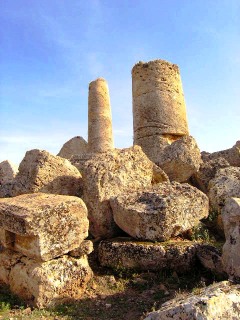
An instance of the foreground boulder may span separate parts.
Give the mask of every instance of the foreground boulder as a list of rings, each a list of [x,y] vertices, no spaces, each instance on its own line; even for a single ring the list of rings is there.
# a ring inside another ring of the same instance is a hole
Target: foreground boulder
[[[84,192],[83,197],[88,209],[88,215],[90,222],[90,232],[95,237],[105,238],[114,236],[118,230],[114,222],[110,205],[109,200],[111,197],[123,192],[131,192],[143,188],[149,187],[153,183],[168,181],[168,178],[164,172],[147,158],[139,146],[135,146],[131,148],[119,150],[113,150],[105,153],[97,154],[84,164],[83,177]]]
[[[188,180],[191,176],[199,170],[200,165],[202,161],[201,158],[201,154],[196,142],[194,138],[190,136],[184,136],[174,142],[163,149],[160,153],[159,159],[157,163],[166,173],[171,181],[184,182]]]
[[[179,273],[183,273],[190,270],[194,267],[196,260],[196,249],[199,244],[189,241],[184,241],[180,242],[176,241],[170,241],[166,243],[137,242],[130,238],[115,238],[117,239],[105,240],[100,242],[98,250],[98,257],[101,265],[117,269],[149,270],[156,271],[167,269],[175,270]]]
[[[1,243],[8,248],[19,252],[33,259],[46,261],[62,255],[78,247],[81,243],[88,235],[88,228],[89,224],[87,216],[87,208],[81,199],[76,197],[56,195],[38,193],[36,194],[22,195],[17,197],[5,199],[0,199],[0,228],[2,229],[0,233]]]
[[[202,159],[204,162],[220,158],[220,157],[225,159],[230,165],[231,166],[235,166],[239,167],[240,165],[240,141],[237,141],[235,145],[231,148],[224,150],[211,153],[205,152],[203,152],[201,153]]]
[[[232,279],[236,278],[236,279],[240,280],[240,232],[239,228],[240,224],[240,198],[228,198],[222,211],[222,217],[224,228],[225,235],[226,239],[226,242],[223,247],[223,253],[222,257],[224,269]]]
[[[41,308],[64,302],[66,300],[80,298],[84,291],[88,282],[92,276],[92,272],[87,259],[86,255],[78,259],[71,257],[65,255],[59,258],[45,262],[38,262],[19,254],[9,250],[0,251],[0,280],[9,286],[12,292],[20,297],[29,305]]]
[[[208,287],[203,289],[199,295],[190,295],[184,299],[182,298],[170,300],[162,305],[161,309],[150,313],[144,320],[213,320],[222,319],[231,320],[235,320],[239,319],[240,313],[240,285],[233,285],[225,280],[224,282],[216,283]]]
[[[3,184],[11,183],[14,179],[18,169],[17,170],[17,166],[14,165],[7,160],[0,162],[0,185],[5,185]]]
[[[211,208],[217,212],[221,214],[221,210],[223,207],[227,198],[232,197],[236,197],[240,198],[240,168],[236,167],[229,167],[225,168],[219,169],[215,176],[209,183],[209,192],[208,194]]]
[[[12,196],[16,196],[22,194],[40,192],[58,194],[80,196],[82,192],[82,181],[80,172],[67,160],[60,157],[54,156],[47,152],[35,149],[27,152],[19,167],[19,171],[16,177],[13,188]]]
[[[69,159],[74,155],[79,155],[83,154],[87,152],[87,143],[82,137],[78,136],[76,136],[65,143],[57,155],[63,158]]]
[[[205,193],[209,192],[208,191],[208,187],[210,180],[212,180],[215,176],[218,170],[222,168],[228,167],[231,165],[224,158],[220,157],[220,158],[213,159],[202,163],[200,167],[198,172],[195,173],[192,177],[193,184]]]
[[[187,184],[182,184],[176,182],[172,183],[163,183],[140,191],[123,193],[111,198],[110,202],[113,212],[114,220],[118,226],[128,234],[137,239],[156,241],[165,241],[190,229],[199,223],[199,220],[207,217],[209,208],[207,196],[197,189]]]

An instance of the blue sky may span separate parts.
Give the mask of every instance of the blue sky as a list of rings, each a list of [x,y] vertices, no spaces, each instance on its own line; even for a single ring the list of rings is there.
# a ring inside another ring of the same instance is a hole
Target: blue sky
[[[180,66],[191,136],[195,137],[201,150],[216,151],[231,147],[240,137],[240,0],[234,0],[130,0],[9,0],[0,0],[1,29],[0,34],[0,161],[7,159],[19,164],[27,150],[38,148],[56,154],[67,140],[77,135],[87,138],[87,99],[89,82],[99,77],[104,77],[109,85],[112,110],[115,146],[120,148],[132,145],[133,130],[132,125],[131,70],[135,62],[157,59],[165,59]]]

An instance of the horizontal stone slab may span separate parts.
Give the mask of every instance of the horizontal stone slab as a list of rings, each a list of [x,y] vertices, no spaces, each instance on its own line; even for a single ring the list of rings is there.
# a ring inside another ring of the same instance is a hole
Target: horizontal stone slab
[[[79,198],[71,196],[55,195],[49,194],[38,193],[34,194],[23,195],[12,198],[0,199],[0,241],[4,247],[20,252],[33,259],[46,261],[64,254],[78,247],[81,243],[88,235],[88,230],[89,222],[87,216],[87,209],[83,201]]]

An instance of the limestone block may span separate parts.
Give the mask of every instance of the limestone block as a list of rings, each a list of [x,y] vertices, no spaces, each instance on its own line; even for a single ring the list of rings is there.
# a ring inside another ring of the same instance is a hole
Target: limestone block
[[[27,152],[19,167],[19,171],[16,176],[12,194],[13,196],[30,193],[40,192],[58,194],[80,196],[82,192],[82,181],[80,172],[66,159],[52,155],[46,151],[43,151],[35,149]]]
[[[194,173],[192,177],[192,180],[195,186],[197,187],[205,193],[209,192],[208,191],[208,185],[210,181],[210,180],[214,178],[218,170],[222,168],[229,167],[230,165],[224,158],[220,157],[215,159],[214,159],[204,162],[202,162],[200,166],[199,171]]]
[[[225,159],[230,165],[231,166],[235,166],[239,167],[240,165],[240,140],[238,141],[237,141],[235,145],[231,148],[224,150],[211,153],[205,152],[203,150],[202,154],[202,158],[204,162],[211,160],[214,160],[220,158],[220,157]]]
[[[73,155],[69,160],[73,166],[75,166],[79,171],[81,173],[83,172],[85,163],[92,158],[95,154],[96,153],[83,153],[85,154],[77,155]]]
[[[89,224],[87,216],[87,209],[83,201],[79,198],[75,197],[37,193],[33,194],[23,195],[11,198],[0,199],[0,228],[6,230],[12,234],[14,241],[10,242],[6,247],[17,251],[33,259],[46,261],[62,255],[78,247],[88,234],[88,228]]]
[[[16,166],[8,161],[9,160],[5,160],[0,163],[0,185],[4,185],[5,184],[10,183],[13,181],[18,170],[17,166]]]
[[[89,84],[88,109],[88,152],[104,152],[113,149],[113,144],[112,121],[111,110],[108,86],[106,80],[102,78],[99,78]]]
[[[239,319],[240,311],[240,285],[233,285],[227,281],[213,284],[203,289],[199,295],[193,295],[191,294],[185,298],[175,298],[163,304],[159,310],[149,313],[144,320],[215,320],[235,320]]]
[[[196,252],[197,256],[197,257],[204,268],[212,272],[216,275],[225,277],[226,275],[224,272],[221,256],[221,251],[217,248],[214,246],[210,244],[200,244],[197,248]]]
[[[202,162],[201,158],[201,154],[196,142],[194,138],[190,136],[185,136],[175,141],[164,149],[163,152],[159,152],[157,164],[166,172],[168,176],[171,181],[184,182],[188,180],[192,175],[198,171],[201,163]]]
[[[79,155],[83,154],[87,152],[87,143],[82,137],[78,136],[76,136],[68,141],[63,145],[61,149],[57,155],[63,158],[69,159],[74,155]]]
[[[218,170],[215,176],[209,183],[209,190],[208,194],[211,208],[216,211],[220,214],[221,210],[224,205],[227,198],[230,197],[236,197],[240,198],[240,168],[236,167],[227,167]]]
[[[104,153],[96,155],[84,164],[83,176],[84,192],[83,197],[88,209],[88,215],[90,222],[90,232],[95,237],[103,237],[101,238],[112,237],[116,232],[117,228],[112,216],[112,210],[110,206],[109,199],[113,196],[115,196],[122,192],[130,192],[150,186],[155,182],[168,181],[168,178],[164,172],[150,161],[138,145],[131,148],[118,150],[114,150]]]
[[[0,280],[4,282],[10,286],[10,290],[24,300],[28,305],[41,308],[56,304],[61,303],[69,299],[77,299],[81,297],[85,289],[88,282],[92,276],[92,272],[87,259],[87,255],[83,256],[79,259],[67,256],[66,255],[50,261],[44,262],[38,262],[23,256],[21,257],[17,254],[9,250],[0,253]]]
[[[222,211],[222,219],[224,227],[224,231],[226,239],[226,241],[223,247],[223,253],[222,257],[224,270],[227,272],[230,277],[240,279],[240,232],[239,228],[240,222],[240,198],[228,198],[225,203],[225,205]]]
[[[194,267],[196,260],[196,249],[199,244],[189,241],[169,241],[165,243],[138,242],[131,238],[117,238],[109,240],[104,240],[100,242],[98,250],[98,255],[100,263],[103,266],[119,269],[149,270],[156,271],[167,269],[175,270],[179,273],[183,273],[190,270]]]
[[[137,239],[156,241],[165,241],[190,229],[199,223],[199,220],[207,217],[209,208],[207,196],[197,189],[187,184],[182,184],[175,182],[171,184],[166,182],[149,188],[145,188],[139,191],[124,193],[119,193],[119,195],[111,198],[110,202],[113,212],[114,221],[121,229],[131,236]]]

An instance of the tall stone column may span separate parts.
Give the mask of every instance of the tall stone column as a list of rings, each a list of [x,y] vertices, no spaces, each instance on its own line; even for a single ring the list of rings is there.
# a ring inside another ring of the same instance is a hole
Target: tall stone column
[[[114,148],[113,144],[112,121],[109,92],[108,86],[106,80],[102,78],[99,78],[89,84],[88,109],[88,151],[92,153],[103,152],[110,150]]]
[[[156,60],[146,63],[140,62],[135,65],[132,70],[132,85],[133,109],[134,144],[140,145],[149,158],[153,161],[157,161],[157,154],[159,150],[182,136],[189,134],[186,113],[186,109],[183,92],[179,69],[177,65],[168,62],[163,60]]]

